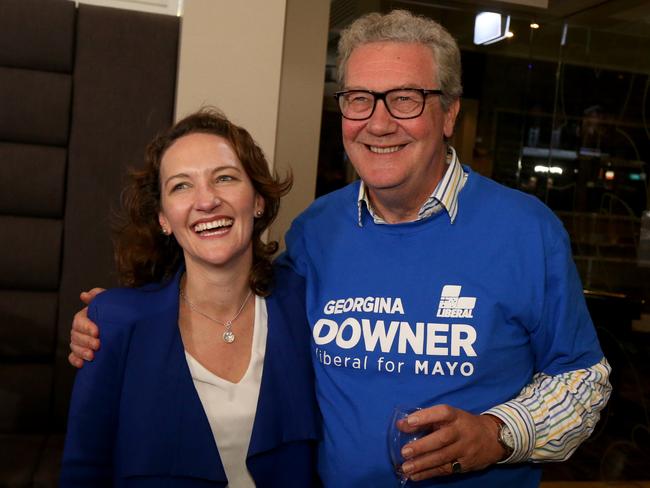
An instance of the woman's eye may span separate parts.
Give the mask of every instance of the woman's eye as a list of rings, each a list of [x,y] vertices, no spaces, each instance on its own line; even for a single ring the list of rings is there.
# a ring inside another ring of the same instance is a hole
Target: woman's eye
[[[229,175],[220,175],[217,177],[217,181],[220,182],[233,181],[234,179],[235,178]]]
[[[186,183],[178,183],[174,185],[171,190],[173,192],[178,190],[182,190],[188,188],[188,184]]]

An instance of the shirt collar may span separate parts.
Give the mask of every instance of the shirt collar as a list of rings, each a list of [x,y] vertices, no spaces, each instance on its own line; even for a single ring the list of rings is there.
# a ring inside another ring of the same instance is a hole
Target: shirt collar
[[[455,151],[453,147],[448,146],[446,162],[448,166],[443,177],[438,184],[432,193],[424,203],[418,212],[418,216],[415,221],[421,220],[429,217],[445,209],[453,225],[456,218],[458,210],[458,195],[465,183],[467,175],[464,171]],[[358,225],[362,228],[362,212],[364,204],[372,218],[375,224],[386,224],[385,220],[375,212],[371,204],[368,195],[365,183],[361,180],[358,196]]]

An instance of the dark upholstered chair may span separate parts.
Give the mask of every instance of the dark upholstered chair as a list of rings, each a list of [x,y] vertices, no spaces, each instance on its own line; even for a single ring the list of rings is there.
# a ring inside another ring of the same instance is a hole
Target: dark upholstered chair
[[[78,292],[93,285],[114,286],[108,216],[118,197],[126,167],[139,164],[147,141],[172,122],[176,74],[179,21],[174,17],[83,5],[66,0],[0,0],[0,447],[0,487],[56,486],[69,397],[74,371],[67,363],[70,320],[79,307]]]

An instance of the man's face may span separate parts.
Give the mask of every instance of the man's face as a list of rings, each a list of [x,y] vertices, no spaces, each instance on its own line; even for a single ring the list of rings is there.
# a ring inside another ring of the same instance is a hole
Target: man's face
[[[378,102],[372,117],[364,121],[342,120],[343,143],[354,167],[368,187],[372,201],[381,210],[388,201],[400,205],[420,206],[433,191],[446,169],[444,162],[446,149],[443,136],[451,137],[459,105],[458,101],[454,102],[446,113],[442,110],[438,96],[428,96],[423,114],[417,118],[402,120],[394,118],[389,114],[382,101]],[[381,92],[396,88],[438,89],[436,65],[430,48],[420,43],[376,42],[362,45],[354,49],[347,63],[344,89],[363,89]]]

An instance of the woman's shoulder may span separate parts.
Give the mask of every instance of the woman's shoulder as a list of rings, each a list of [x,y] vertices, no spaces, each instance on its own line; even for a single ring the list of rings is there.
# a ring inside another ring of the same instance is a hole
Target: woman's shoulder
[[[136,288],[112,288],[101,293],[89,304],[89,316],[93,321],[117,323],[130,323],[150,315],[157,315],[174,304],[178,297],[173,281],[163,284],[155,283]]]

